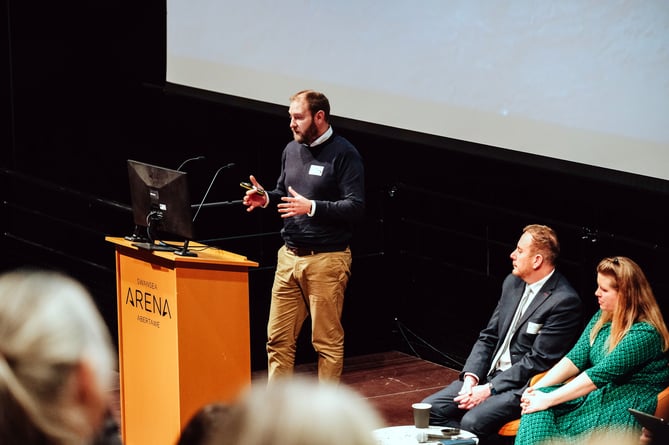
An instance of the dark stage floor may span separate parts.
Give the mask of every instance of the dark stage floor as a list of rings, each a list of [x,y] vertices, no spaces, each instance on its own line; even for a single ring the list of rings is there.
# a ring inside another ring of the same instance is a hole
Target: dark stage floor
[[[424,397],[447,385],[458,376],[459,371],[403,353],[395,351],[386,352],[359,356],[346,359],[341,381],[367,398],[378,409],[388,426],[413,424],[412,403],[421,401]],[[311,364],[296,366],[296,372],[316,375],[316,364]],[[264,372],[256,372],[253,377],[262,379]]]
[[[388,426],[406,425],[414,423],[411,404],[421,400],[426,396],[443,387],[457,377],[458,371],[398,351],[391,351],[354,357],[346,359],[341,381],[368,399],[379,411]],[[296,373],[316,375],[316,364],[305,364],[296,367]],[[118,388],[115,388],[115,415],[120,419],[118,396]],[[265,370],[253,373],[254,380],[264,378]]]

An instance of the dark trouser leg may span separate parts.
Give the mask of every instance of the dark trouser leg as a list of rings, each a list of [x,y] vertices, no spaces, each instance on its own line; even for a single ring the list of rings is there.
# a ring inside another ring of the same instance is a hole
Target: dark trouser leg
[[[467,412],[461,419],[461,428],[476,434],[479,438],[483,438],[496,435],[500,427],[509,421],[520,417],[520,402],[519,397],[512,392],[505,392],[490,397],[480,404]]]
[[[458,408],[457,403],[453,402],[453,398],[457,396],[462,386],[462,382],[457,379],[443,389],[427,397],[422,401],[432,405],[430,413],[430,425],[460,427],[460,420],[466,411]]]

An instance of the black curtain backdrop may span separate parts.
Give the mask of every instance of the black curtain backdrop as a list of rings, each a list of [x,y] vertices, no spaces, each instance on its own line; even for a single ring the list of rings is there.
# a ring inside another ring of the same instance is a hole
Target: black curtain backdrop
[[[188,157],[203,155],[207,158],[187,165],[193,204],[200,202],[217,168],[233,161],[236,166],[219,174],[206,201],[224,204],[203,208],[196,223],[196,239],[244,255],[261,264],[251,275],[252,367],[265,368],[265,330],[276,249],[280,246],[280,218],[271,210],[249,214],[239,205],[225,203],[243,196],[238,184],[252,173],[269,186],[277,179],[281,150],[290,137],[286,109],[196,92],[165,89],[165,4],[159,0],[107,2],[39,3],[4,0],[2,14],[2,100],[0,192],[2,196],[0,268],[35,266],[61,269],[82,280],[93,292],[113,334],[117,331],[113,247],[103,239],[132,233],[126,160],[133,159],[176,169]],[[368,206],[366,218],[355,231],[353,276],[345,305],[344,321],[347,333],[347,356],[396,348],[457,368],[494,307],[502,279],[511,269],[509,256],[525,224],[542,223],[555,227],[562,241],[561,268],[581,294],[590,314],[596,309],[594,266],[605,255],[629,255],[645,269],[665,314],[668,309],[667,209],[669,188],[666,182],[497,150],[473,144],[335,119],[333,126],[355,144],[365,158]],[[303,333],[297,361],[314,361],[307,332]]]

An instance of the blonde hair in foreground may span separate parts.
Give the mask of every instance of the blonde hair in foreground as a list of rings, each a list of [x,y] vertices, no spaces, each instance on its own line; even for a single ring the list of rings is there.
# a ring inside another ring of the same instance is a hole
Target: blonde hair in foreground
[[[382,426],[378,413],[363,397],[344,385],[299,377],[291,377],[275,381],[268,385],[264,382],[252,385],[232,408],[224,435],[216,443],[221,445],[236,444],[272,445],[377,445],[372,431]]]
[[[0,274],[0,443],[80,444],[89,442],[100,425],[107,403],[108,392],[115,367],[115,355],[106,326],[89,294],[80,283],[60,273],[32,270],[19,270]]]
[[[640,438],[640,434],[630,432],[610,431],[605,428],[596,430],[592,433],[583,435],[582,437],[572,437],[568,439],[556,439],[544,441],[536,445],[641,445],[639,438]]]
[[[585,443],[585,445],[640,445],[639,438],[640,440],[640,433],[634,432],[610,431],[605,428],[603,428],[593,432]]]

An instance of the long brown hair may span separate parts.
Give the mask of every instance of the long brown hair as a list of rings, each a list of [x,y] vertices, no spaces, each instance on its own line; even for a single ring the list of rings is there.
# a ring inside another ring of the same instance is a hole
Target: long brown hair
[[[653,292],[642,269],[632,260],[626,257],[619,256],[602,259],[597,267],[597,273],[609,277],[612,281],[611,285],[618,293],[618,302],[613,313],[602,311],[600,318],[595,325],[590,336],[590,342],[594,342],[595,337],[605,323],[611,320],[611,331],[609,341],[609,351],[613,350],[630,329],[633,323],[642,321],[654,326],[659,333],[663,340],[663,351],[669,350],[669,334]]]

